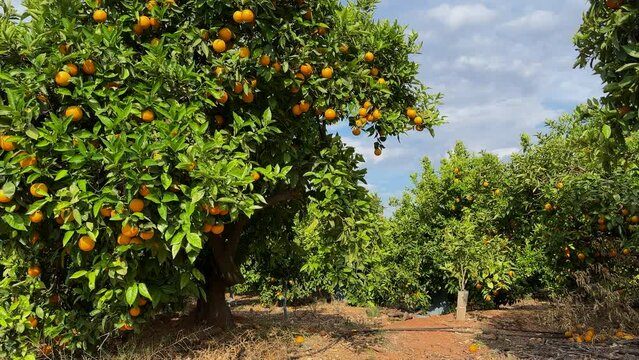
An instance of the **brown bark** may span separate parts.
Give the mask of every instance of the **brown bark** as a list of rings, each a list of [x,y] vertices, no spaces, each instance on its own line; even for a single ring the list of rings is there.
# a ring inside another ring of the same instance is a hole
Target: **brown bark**
[[[200,271],[204,274],[206,281],[206,300],[202,299],[198,300],[197,315],[199,320],[224,329],[232,328],[234,326],[230,308],[226,302],[225,295],[226,288],[241,283],[244,279],[235,261],[237,251],[242,233],[250,219],[243,214],[232,226],[228,226],[221,235],[209,234],[208,245],[211,252],[205,255],[204,260],[200,267]],[[268,198],[266,207],[273,207],[301,196],[300,191],[285,191]]]

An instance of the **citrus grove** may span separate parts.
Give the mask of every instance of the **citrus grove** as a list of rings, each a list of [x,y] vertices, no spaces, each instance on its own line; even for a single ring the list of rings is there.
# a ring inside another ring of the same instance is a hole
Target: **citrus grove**
[[[25,1],[26,12],[18,14],[5,1],[0,19],[0,254],[0,357],[31,357],[38,353],[91,351],[107,336],[122,336],[160,313],[176,311],[188,297],[198,298],[197,318],[226,328],[233,324],[224,296],[225,288],[243,281],[237,255],[274,233],[290,231],[288,219],[310,207],[323,214],[321,228],[337,228],[369,194],[361,187],[365,172],[357,167],[363,159],[327,128],[339,122],[348,122],[354,134],[369,136],[374,154],[381,155],[386,139],[413,130],[431,132],[441,121],[436,108],[440,95],[432,94],[416,79],[418,66],[408,58],[419,50],[415,34],[405,37],[405,28],[395,23],[373,20],[374,0],[348,4],[327,0],[270,1],[141,0],[103,0],[71,1]],[[335,251],[330,261],[347,256]]]

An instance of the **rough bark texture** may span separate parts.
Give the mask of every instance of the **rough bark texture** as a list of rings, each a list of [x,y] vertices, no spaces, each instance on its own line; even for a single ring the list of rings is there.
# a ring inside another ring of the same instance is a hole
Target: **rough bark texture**
[[[463,290],[465,291],[458,291],[456,318],[458,321],[462,321],[466,319],[466,314],[468,298],[468,291]]]

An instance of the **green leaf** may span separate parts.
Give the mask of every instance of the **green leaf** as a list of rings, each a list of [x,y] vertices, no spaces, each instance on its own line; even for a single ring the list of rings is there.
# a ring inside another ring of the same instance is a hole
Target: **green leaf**
[[[77,279],[82,277],[86,275],[87,273],[88,272],[84,270],[81,270],[77,271],[68,278],[73,279]]]
[[[137,283],[127,287],[127,288],[125,292],[125,299],[128,305],[132,305],[136,302],[139,288]]]
[[[189,244],[193,247],[197,249],[202,249],[202,242],[201,238],[198,234],[194,233],[188,233],[186,237]]]
[[[608,125],[606,124],[602,126],[602,132],[604,136],[606,139],[610,138],[611,134],[611,127]]]
[[[138,290],[140,295],[150,300],[152,300],[152,297],[150,293],[147,288],[146,284],[144,283],[139,283],[138,286]]]
[[[23,231],[27,231],[27,228],[25,226],[25,221],[23,217],[19,215],[11,213],[9,213],[4,215],[3,214],[2,218],[6,223],[14,229]]]

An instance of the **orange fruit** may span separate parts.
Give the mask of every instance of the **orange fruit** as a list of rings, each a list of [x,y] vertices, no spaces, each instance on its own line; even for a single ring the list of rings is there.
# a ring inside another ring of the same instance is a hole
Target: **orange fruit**
[[[304,64],[300,66],[300,71],[305,77],[309,77],[312,74],[313,70],[313,68],[308,64]]]
[[[111,217],[111,214],[112,210],[110,207],[106,206],[102,206],[100,210],[100,215],[105,218]]]
[[[22,159],[19,163],[22,169],[37,164],[37,157],[34,155],[30,155],[23,151],[21,151],[16,155],[21,157],[27,155],[27,156]]]
[[[54,305],[59,305],[60,303],[60,295],[56,293],[53,293],[49,298],[49,304]]]
[[[240,58],[245,58],[249,57],[251,53],[249,48],[247,47],[241,47],[239,50],[239,54]]]
[[[281,70],[281,64],[279,62],[275,62],[273,65],[273,69],[277,72],[279,73]]]
[[[607,7],[612,10],[617,10],[621,8],[622,5],[623,7],[624,1],[625,0],[607,0],[606,3]]]
[[[420,117],[418,116],[414,118],[413,121],[415,124],[416,125],[422,125],[423,123],[423,119]]]
[[[412,120],[417,116],[416,110],[412,109],[413,108],[408,108],[406,112],[407,117]]]
[[[253,181],[257,181],[260,180],[261,176],[259,172],[255,171],[253,171],[252,173],[251,171],[251,176],[253,179]]]
[[[269,66],[270,64],[270,56],[266,54],[264,54],[260,57],[259,63],[263,66]]]
[[[291,88],[291,92],[295,94],[299,92],[300,90],[300,88],[296,86],[292,86]]]
[[[216,125],[220,126],[224,125],[225,121],[224,117],[220,115],[215,115],[215,121]]]
[[[335,110],[331,108],[330,108],[326,110],[325,109],[324,116],[328,121],[332,121],[337,118],[337,114]]]
[[[76,76],[78,73],[78,66],[72,63],[68,63],[70,64],[66,64],[66,69],[67,73],[72,76]]]
[[[217,235],[221,234],[224,230],[224,224],[216,224],[211,226],[211,231],[212,233]]]
[[[83,62],[82,69],[83,72],[88,75],[93,75],[96,73],[96,69],[95,64],[92,60],[88,59]]]
[[[313,16],[313,14],[311,10],[309,9],[307,10],[306,10],[303,16],[304,19],[307,20],[312,20]]]
[[[132,325],[126,324],[122,325],[119,329],[121,331],[132,331],[134,329]]]
[[[68,72],[64,71],[59,71],[55,76],[55,81],[57,85],[64,87],[68,86],[70,83],[71,76]]]
[[[65,117],[71,117],[73,122],[77,122],[81,120],[83,117],[83,113],[82,109],[78,106],[70,106],[65,110],[65,114],[64,112]]]
[[[123,234],[120,234],[117,239],[117,244],[120,245],[127,245],[131,243],[131,237],[127,236]]]
[[[301,106],[297,104],[292,107],[292,111],[295,116],[299,116],[303,113],[300,107]]]
[[[229,97],[228,93],[225,91],[223,91],[219,98],[217,100],[220,104],[224,104],[228,101]]]
[[[229,28],[225,27],[223,27],[218,31],[218,35],[219,39],[223,40],[223,41],[227,42],[231,41],[233,37],[233,33],[232,32]]]
[[[48,192],[48,187],[43,183],[35,183],[31,185],[30,190],[31,195],[36,198],[42,198],[46,196]]]
[[[611,249],[609,252],[609,256],[613,258],[617,256],[617,251],[615,249]]]
[[[102,23],[106,22],[107,18],[107,14],[105,10],[100,9],[93,12],[93,20],[98,23]]]
[[[205,41],[208,41],[210,37],[210,34],[208,30],[202,30],[201,35],[201,39]]]
[[[153,111],[149,109],[142,111],[141,117],[142,121],[146,122],[150,122],[154,120],[155,120],[155,115]]]
[[[149,189],[146,185],[145,186],[144,184],[139,187],[139,191],[138,192],[140,196],[145,197],[149,195],[151,193]]]
[[[34,328],[36,328],[38,324],[38,320],[34,316],[30,316],[28,319],[29,322],[31,327]]]
[[[385,79],[383,78],[379,78],[377,82],[378,84],[383,85],[386,83]]]
[[[240,10],[233,12],[233,20],[238,24],[243,22],[242,15],[242,11]]]
[[[144,29],[148,29],[151,25],[151,21],[149,17],[143,15],[138,18],[138,25],[139,25]]]
[[[295,336],[294,340],[296,344],[302,344],[305,340],[304,336],[300,335],[296,335],[298,336]]]
[[[374,120],[378,120],[380,119],[382,115],[380,110],[376,109],[375,109],[372,114]]]
[[[137,236],[139,232],[139,228],[136,226],[127,224],[122,227],[121,234],[126,236],[130,238]]]
[[[58,48],[59,52],[64,55],[68,54],[70,47],[71,46],[65,43],[63,43],[58,46]]]
[[[551,211],[553,209],[553,205],[549,203],[546,203],[544,206],[544,210],[547,211]]]
[[[30,242],[33,246],[34,245],[40,240],[40,234],[38,232],[34,232],[31,236],[30,238]]]
[[[41,210],[36,210],[35,212],[30,215],[29,216],[30,221],[33,223],[39,223],[43,221],[44,219],[44,215]]]
[[[213,215],[217,215],[220,214],[221,210],[221,209],[217,204],[209,209],[209,214]]]
[[[358,127],[356,127],[352,129],[352,134],[356,136],[359,136],[361,133],[361,129]]]
[[[242,83],[238,82],[236,82],[234,86],[233,91],[238,94],[243,92],[243,87]]]
[[[473,344],[471,344],[468,349],[470,353],[475,353],[479,350],[479,346],[475,343]]]
[[[9,140],[10,136],[4,135],[5,136],[0,136],[0,148],[1,148],[5,151],[11,151],[15,150],[16,146],[16,144],[10,141]]]
[[[129,204],[129,208],[131,212],[141,212],[144,208],[144,201],[140,199],[132,199]]]
[[[375,56],[374,55],[372,52],[366,52],[364,56],[364,60],[369,63],[374,61]]]
[[[155,18],[151,17],[153,18],[150,18],[150,25],[154,28],[156,28],[160,26],[160,24],[161,24],[159,19]]]
[[[637,225],[635,224],[639,224],[639,215],[633,215],[630,219],[630,221],[631,223]]]
[[[145,306],[148,302],[148,300],[147,299],[142,297],[142,298],[139,299],[137,303],[139,307],[140,306]]]
[[[382,153],[382,149],[380,148],[375,148],[374,153],[376,156],[380,156]]]
[[[41,272],[41,270],[40,266],[36,265],[34,265],[29,267],[27,273],[29,277],[36,277],[40,276]]]
[[[212,231],[212,225],[209,223],[204,223],[202,228],[202,232],[204,233],[208,233]]]
[[[227,208],[221,208],[220,211],[219,215],[224,216],[228,215],[229,211]]]
[[[133,237],[132,239],[131,237],[130,244],[139,245],[143,243],[142,239],[139,237]]]
[[[254,100],[254,96],[252,92],[250,92],[242,95],[242,98],[245,103],[252,103]]]
[[[380,72],[378,68],[374,67],[370,69],[370,75],[375,77],[378,76]]]
[[[151,240],[154,236],[155,234],[153,229],[145,231],[141,232],[140,232],[139,236],[144,240]]]
[[[625,248],[622,250],[622,254],[626,256],[630,255],[631,251],[629,248]]]
[[[333,74],[333,70],[331,67],[327,67],[323,69],[322,68],[321,75],[322,77],[328,79],[332,78]]]
[[[248,9],[246,9],[241,12],[241,21],[247,23],[251,23],[255,20],[255,16],[252,10]]]
[[[556,183],[555,187],[558,189],[563,189],[564,185],[564,183],[560,181]]]
[[[138,307],[134,307],[129,310],[129,312],[130,316],[135,317],[139,316],[141,312],[140,308]]]
[[[85,235],[81,237],[80,238],[78,242],[78,246],[81,250],[85,252],[89,252],[93,250],[95,247],[95,242],[90,236],[86,235]]]
[[[226,51],[226,44],[224,40],[220,39],[217,39],[213,41],[212,46],[215,52],[216,51],[217,53],[221,53]]]
[[[577,255],[577,256],[580,261],[584,261],[586,259],[586,255],[584,253],[580,252]]]
[[[142,36],[144,32],[144,28],[139,24],[137,23],[133,25],[132,29],[134,33],[138,36]]]

